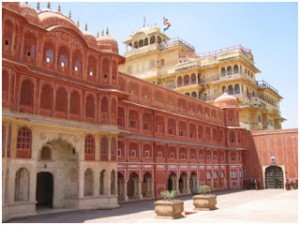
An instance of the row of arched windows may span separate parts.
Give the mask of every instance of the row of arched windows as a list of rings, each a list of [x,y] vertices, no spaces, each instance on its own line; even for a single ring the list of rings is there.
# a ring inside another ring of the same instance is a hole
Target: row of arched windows
[[[230,95],[236,94],[240,94],[241,93],[240,88],[240,84],[236,84],[232,85],[231,84],[227,86],[223,86],[222,89],[223,94],[225,92],[226,92]]]
[[[221,76],[228,76],[242,73],[242,68],[241,64],[240,66],[237,65],[231,66],[230,65],[226,67],[221,67]],[[245,67],[244,74],[250,76],[252,79],[253,77],[253,72],[249,71],[251,70],[246,68]]]
[[[116,147],[117,149],[116,143],[116,139],[115,137],[111,138],[111,140],[105,136],[100,138],[100,159],[101,161],[105,161],[109,160],[109,151],[110,153],[110,160],[115,161],[116,159]],[[92,135],[90,134],[85,137],[85,160],[95,160],[95,154],[96,148],[95,137]],[[109,144],[110,140],[112,142]],[[110,147],[110,151],[109,149]]]
[[[157,134],[164,135],[177,135],[181,137],[185,137],[197,139],[197,138],[201,139],[205,139],[209,141],[220,141],[224,140],[224,131],[219,130],[219,134],[216,128],[212,128],[206,127],[204,130],[203,126],[192,123],[188,123],[174,118],[166,118],[163,116],[154,116],[149,112],[143,112],[140,118],[141,111],[140,113],[138,110],[130,109],[129,108],[128,113],[125,113],[125,109],[122,107],[118,107],[118,126],[124,129],[126,126],[125,121],[128,121],[128,130],[138,130],[144,132],[152,132],[154,128],[154,130]],[[128,115],[127,119],[124,115]],[[203,135],[205,131],[206,136]]]
[[[120,77],[119,84],[120,90],[124,91],[128,91],[131,101],[140,101],[145,105],[149,105],[161,108],[162,107],[171,111],[179,112],[182,114],[186,114],[202,118],[216,122],[216,121],[221,122],[223,117],[223,111],[204,104],[200,102],[195,102],[195,100],[180,96],[168,94],[166,95],[164,91],[160,90],[160,88],[156,87],[152,89],[148,86],[144,86],[136,81],[129,81],[127,86],[124,78]],[[194,96],[198,96],[196,92],[191,94]]]
[[[79,78],[86,77],[86,79],[93,81],[99,81],[104,84],[117,84],[118,67],[118,63],[117,59],[109,57],[103,57],[99,60],[97,54],[90,52],[86,54],[83,47],[75,47],[75,48],[68,43],[63,43],[57,46],[57,39],[53,38],[38,38],[38,33],[34,31],[25,29],[23,37],[22,50],[22,59],[27,63],[37,64],[39,60],[44,68],[52,69],[64,74]],[[7,18],[4,23],[3,42],[2,44],[4,52],[11,53],[12,49],[14,30],[15,29],[12,22]],[[38,52],[42,52],[41,60],[39,57]],[[37,42],[43,41],[42,45]],[[40,45],[43,49],[38,49]]]
[[[86,92],[84,95],[81,90],[75,89],[70,89],[66,87],[62,86],[56,86],[52,83],[42,82],[40,90],[40,99],[35,99],[35,82],[30,79],[23,79],[21,83],[20,91],[19,110],[23,112],[27,112],[32,113],[35,102],[39,100],[40,106],[40,113],[44,115],[51,116],[55,111],[54,116],[64,118],[68,118],[75,120],[80,120],[82,115],[83,114],[87,122],[94,122],[97,118],[96,113],[100,110],[100,119],[101,123],[107,123],[109,113],[111,113],[112,117],[116,116],[117,105],[117,101],[114,97],[111,99],[105,96],[100,97],[96,94]],[[99,109],[98,111],[97,102],[98,100],[100,103]],[[82,107],[84,110],[82,113]],[[115,119],[111,120],[115,122]]]
[[[129,44],[129,46],[135,48],[135,49],[140,48],[144,46],[149,46],[147,45],[152,44],[156,43],[159,44],[163,41],[165,41],[165,39],[162,39],[162,37],[158,35],[157,36],[153,35],[149,38],[150,37],[146,37],[142,39],[135,41],[134,42]]]
[[[177,88],[179,87],[191,85],[197,84],[197,79],[199,83],[199,73],[198,76],[198,80],[196,75],[197,74],[193,73],[190,75],[185,75],[182,77],[183,76],[178,76],[177,79]]]

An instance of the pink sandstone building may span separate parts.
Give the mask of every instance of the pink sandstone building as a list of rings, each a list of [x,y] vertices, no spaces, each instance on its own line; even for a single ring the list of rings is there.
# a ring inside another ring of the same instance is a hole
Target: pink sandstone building
[[[55,10],[35,10],[29,4],[9,3],[2,3],[2,182],[2,213],[4,221],[15,217],[35,214],[39,207],[88,209],[93,208],[118,208],[118,201],[159,197],[161,190],[176,190],[178,194],[189,194],[197,192],[197,187],[201,184],[208,184],[215,190],[241,189],[245,187],[245,181],[256,179],[261,183],[260,188],[282,188],[282,184],[274,185],[275,180],[295,179],[298,177],[297,144],[298,130],[249,131],[239,126],[239,110],[236,98],[225,93],[209,104],[137,78],[118,71],[118,65],[126,60],[118,52],[118,42],[107,34],[96,38],[86,30],[82,32],[70,18]],[[274,168],[279,168],[280,174],[274,178],[270,175]]]

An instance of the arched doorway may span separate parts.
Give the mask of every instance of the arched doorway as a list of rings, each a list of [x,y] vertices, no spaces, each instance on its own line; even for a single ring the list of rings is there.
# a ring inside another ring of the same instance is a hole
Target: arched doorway
[[[53,194],[53,176],[51,173],[47,172],[41,172],[37,174],[36,199],[37,203],[36,204],[37,207],[48,207],[52,208]]]
[[[277,166],[270,166],[266,168],[265,173],[265,187],[271,189],[276,189],[283,188],[283,173],[282,168],[281,168]]]
[[[146,172],[143,177],[142,188],[142,193],[143,197],[153,197],[152,182],[152,176],[150,172]]]
[[[169,191],[176,190],[177,188],[177,181],[176,174],[173,172],[172,171],[169,175],[168,180],[168,189]]]

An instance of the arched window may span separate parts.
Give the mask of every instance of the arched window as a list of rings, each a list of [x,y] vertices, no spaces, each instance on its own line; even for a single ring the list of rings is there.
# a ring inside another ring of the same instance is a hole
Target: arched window
[[[23,53],[24,56],[27,57],[36,58],[37,39],[37,38],[31,31],[27,31],[24,36]]]
[[[184,78],[184,86],[186,86],[190,84],[190,79],[189,75],[185,75]]]
[[[81,103],[80,99],[81,101],[81,97],[80,95],[77,91],[73,91],[70,96],[70,114],[77,115],[75,116],[80,116]]]
[[[234,74],[238,74],[239,73],[239,69],[238,65],[234,65]]]
[[[173,119],[168,119],[168,134],[175,135],[176,135],[176,121]]]
[[[45,84],[42,86],[41,93],[40,102],[40,106],[42,109],[51,110],[53,109],[53,89],[50,84]]]
[[[235,91],[234,89],[235,94],[240,94],[240,88],[239,84],[235,84],[235,89],[234,87]]]
[[[226,76],[226,70],[223,66],[221,69],[221,74],[222,76]]]
[[[116,139],[114,136],[111,141],[111,160],[114,161],[116,160],[116,153],[117,147],[116,144],[117,146]]]
[[[87,169],[84,174],[84,196],[92,196],[93,194],[93,173],[91,169]]]
[[[139,47],[143,47],[144,45],[144,43],[142,39],[140,40],[139,41]]]
[[[107,123],[108,121],[108,99],[105,97],[103,97],[101,101],[101,111],[100,118],[102,123]]]
[[[104,137],[101,138],[100,153],[100,160],[104,161],[107,160],[108,160],[108,156],[109,144],[108,138],[104,136]]]
[[[196,76],[193,72],[193,74],[191,74],[191,84],[196,84]]]
[[[156,124],[156,132],[162,134],[166,133],[165,132],[165,121],[164,117],[160,116],[156,116],[155,121],[156,121],[155,126]]]
[[[143,116],[143,128],[141,129],[145,130],[150,131],[152,130],[152,115],[149,113],[144,113]]]
[[[147,46],[148,44],[148,38],[145,38],[144,41],[144,45]]]
[[[233,67],[229,66],[227,68],[227,75],[232,75],[232,68]]]
[[[206,138],[209,142],[211,139],[211,132],[210,128],[207,127],[205,130],[206,136]]]
[[[116,60],[113,60],[112,63],[112,75],[111,79],[112,77],[112,82],[113,84],[117,84],[118,67],[118,64]]]
[[[232,130],[229,135],[229,139],[230,143],[235,143],[235,134]]]
[[[119,127],[124,128],[125,126],[125,113],[123,108],[122,107],[118,107],[118,120],[117,122]]]
[[[58,53],[58,68],[62,69],[61,70],[61,71],[66,72],[68,71],[69,63],[69,50],[65,47],[63,46],[59,48]]]
[[[151,36],[150,39],[150,44],[156,43],[155,42],[155,36]]]
[[[17,141],[16,156],[18,158],[31,158],[31,153],[32,137],[32,133],[30,129],[26,127],[21,127],[18,131]]]
[[[105,57],[102,61],[102,75],[103,75],[102,79],[103,83],[108,83],[110,74],[110,61],[106,58]]]
[[[203,138],[203,127],[202,126],[198,126],[198,138],[201,139]]]
[[[112,123],[114,124],[116,123],[117,115],[117,102],[115,98],[112,99],[111,108],[111,113]]]
[[[28,112],[32,112],[33,107],[34,103],[34,85],[32,81],[28,79],[26,79],[22,81],[20,93],[20,107],[22,111]]]
[[[93,135],[90,134],[85,137],[85,160],[95,160],[95,139]]]
[[[82,54],[80,50],[77,50],[73,52],[73,58],[72,56],[73,63],[73,67],[72,65],[73,71],[73,73],[76,75],[81,75],[82,73],[82,67],[83,69],[82,60]]]
[[[139,113],[135,110],[130,110],[129,113],[129,128],[134,129],[139,129]]]
[[[195,92],[192,92],[192,97],[197,98],[197,92],[193,91]]]
[[[29,171],[25,168],[21,168],[16,172],[15,183],[15,196],[14,200],[17,201],[29,201],[30,180],[30,175]]]
[[[47,63],[54,64],[55,59],[54,48],[55,50],[54,46],[51,42],[47,42],[44,44],[43,53],[43,61]]]
[[[67,113],[68,99],[68,95],[66,90],[64,89],[66,88],[60,87],[56,92],[56,99],[55,110],[59,112]]]
[[[188,92],[185,93],[186,96],[190,96],[190,93]]]
[[[182,85],[182,77],[178,77],[177,80],[177,87],[181,87]]]
[[[9,103],[11,99],[9,98],[10,82],[10,76],[8,72],[6,71],[8,70],[2,70],[2,107],[9,106],[8,103]]]
[[[138,42],[136,40],[134,43],[134,48],[138,48]]]
[[[91,94],[89,94],[86,98],[85,109],[85,113],[86,117],[94,118],[95,116],[95,99],[93,95]]]
[[[92,55],[91,54],[88,58],[88,66],[87,75],[88,79],[96,79],[96,74],[97,62],[96,58]],[[108,74],[110,73],[108,72],[106,67],[105,66],[105,70],[104,72]],[[105,61],[103,61],[103,63],[108,63]]]
[[[3,37],[2,41],[3,41],[2,47],[3,45],[3,50],[6,51],[10,51],[12,50],[11,45],[12,47],[13,37],[13,31],[14,27],[13,23],[9,20],[7,20],[4,22],[3,33]]]

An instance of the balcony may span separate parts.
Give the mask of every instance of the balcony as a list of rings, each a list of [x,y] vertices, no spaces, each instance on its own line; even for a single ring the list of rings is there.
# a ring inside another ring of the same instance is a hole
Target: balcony
[[[133,49],[129,51],[125,52],[125,57],[131,57],[136,56],[138,55],[147,53],[151,51],[158,50],[160,45],[158,44],[150,44],[152,45],[148,45],[137,49]]]
[[[197,67],[201,67],[201,61],[198,59],[196,60],[185,62],[180,63],[175,66],[175,71],[177,72],[179,71],[188,69]]]
[[[163,50],[171,48],[177,46],[182,46],[188,49],[190,50],[188,51],[195,52],[195,47],[190,44],[182,39],[178,37],[177,38],[169,40],[165,42],[162,42],[160,45],[160,50]]]

